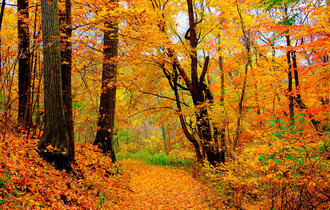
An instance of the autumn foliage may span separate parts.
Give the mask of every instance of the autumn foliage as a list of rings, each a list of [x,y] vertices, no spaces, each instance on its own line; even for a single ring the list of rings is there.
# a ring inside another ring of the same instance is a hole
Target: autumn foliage
[[[2,5],[0,82],[0,204],[6,208],[53,208],[57,209],[78,208],[94,209],[125,208],[178,208],[295,209],[325,209],[330,207],[329,169],[330,93],[330,34],[329,1],[319,0],[127,0],[114,1],[72,0],[72,24],[60,26],[61,36],[51,38],[65,41],[66,45],[61,45],[62,52],[72,47],[72,63],[62,60],[62,65],[72,66],[72,106],[74,126],[75,157],[71,171],[55,170],[52,163],[47,163],[39,156],[37,143],[44,132],[45,119],[44,92],[44,79],[43,46],[50,47],[54,43],[43,43],[40,1],[27,0],[29,16],[23,10],[19,16],[14,0]],[[108,96],[116,105],[111,116],[115,121],[114,126],[98,126],[98,119],[102,118],[99,106],[101,94],[116,87],[116,98]],[[115,163],[93,146],[97,131],[102,132],[105,140],[109,139],[119,162]],[[27,92],[20,92],[19,64],[29,58]],[[107,64],[115,66],[116,78],[102,83],[102,72]],[[22,30],[28,30],[23,36],[29,39],[29,45],[19,52],[20,40],[17,32]],[[110,57],[104,56],[112,40],[119,46]],[[61,0],[58,7],[63,12],[65,6]],[[26,96],[26,105],[22,106],[22,95]],[[103,40],[103,34],[107,34],[107,47]],[[70,30],[72,38],[62,33]]]
[[[104,203],[103,198],[109,194],[117,197],[111,201],[116,202],[116,199],[127,199],[125,185],[125,175],[120,172],[121,169],[115,167],[108,158],[100,153],[97,148],[90,145],[81,144],[77,144],[76,153],[76,161],[75,174],[68,174],[64,171],[59,171],[54,168],[52,164],[47,163],[36,153],[36,140],[28,139],[17,136],[9,135],[6,138],[1,140],[1,177],[0,179],[1,189],[0,193],[1,205],[7,208],[31,208],[35,209],[46,208],[72,208],[76,207],[85,208],[94,208],[101,207]]]
[[[212,190],[208,189],[181,169],[168,169],[157,166],[146,165],[140,161],[127,161],[114,165],[109,157],[103,155],[99,149],[95,146],[83,144],[76,144],[76,163],[73,167],[74,173],[68,174],[65,170],[61,171],[55,169],[53,165],[45,162],[36,152],[36,140],[28,139],[17,136],[10,135],[1,143],[0,176],[0,206],[11,209],[24,208],[40,209],[44,208],[59,209],[99,209],[158,208],[162,209],[173,208],[207,208],[210,204],[204,201],[213,202],[213,206],[221,204],[214,203],[217,199]],[[10,144],[13,142],[17,144]]]
[[[270,129],[266,132],[258,130],[253,132],[256,139],[252,140],[242,148],[238,156],[228,163],[215,168],[205,169],[206,176],[211,185],[220,191],[220,195],[225,199],[228,207],[253,208],[257,206],[262,209],[299,209],[304,207],[309,209],[318,208],[322,209],[327,207],[329,203],[329,170],[328,165],[329,153],[327,150],[327,137],[322,137],[309,133],[304,133],[302,129],[293,130],[289,127],[280,127],[283,122],[279,119],[274,119],[269,122]]]

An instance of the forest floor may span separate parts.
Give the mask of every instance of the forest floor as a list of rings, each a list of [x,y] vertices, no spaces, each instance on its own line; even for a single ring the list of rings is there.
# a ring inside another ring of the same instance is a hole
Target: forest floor
[[[116,209],[215,209],[220,199],[214,192],[192,176],[192,173],[179,167],[159,166],[146,164],[142,161],[132,160],[124,160],[112,165],[110,158],[103,155],[94,145],[76,143],[76,163],[74,167],[75,174],[57,170],[38,155],[36,145],[38,139],[28,139],[12,133],[7,133],[6,137],[0,135],[0,209]]]
[[[134,201],[132,207],[142,209],[209,209],[215,199],[212,199],[213,192],[195,179],[187,172],[181,169],[171,167],[167,167],[151,165],[147,165],[139,161],[133,160],[125,160],[119,164],[126,170],[127,170],[130,176],[130,182],[129,186],[133,196]]]

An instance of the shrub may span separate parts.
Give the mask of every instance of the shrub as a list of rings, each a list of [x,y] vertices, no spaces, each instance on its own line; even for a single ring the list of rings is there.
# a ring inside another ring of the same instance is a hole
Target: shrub
[[[330,191],[329,154],[328,148],[329,144],[327,137],[311,133],[304,132],[304,129],[298,129],[290,127],[285,127],[277,128],[273,127],[269,133],[263,132],[264,138],[250,142],[245,148],[242,148],[240,154],[234,154],[233,159],[215,168],[209,167],[204,168],[205,177],[212,186],[217,189],[225,204],[229,207],[248,209],[255,207],[267,209],[305,209],[326,208],[330,200],[329,195]]]

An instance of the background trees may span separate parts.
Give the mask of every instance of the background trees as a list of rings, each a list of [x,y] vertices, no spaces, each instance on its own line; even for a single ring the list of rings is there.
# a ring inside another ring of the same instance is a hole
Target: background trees
[[[118,153],[120,158],[147,151],[152,155],[164,155],[173,159],[179,157],[189,161],[216,165],[224,161],[233,164],[233,160],[243,161],[242,156],[254,160],[251,154],[269,162],[274,157],[292,157],[297,160],[314,148],[323,148],[317,155],[321,158],[327,151],[327,135],[329,128],[329,71],[329,34],[329,19],[327,15],[328,4],[324,1],[243,1],[194,1],[168,0],[101,2],[77,0],[70,5],[70,1],[60,2],[59,24],[55,25],[61,29],[43,41],[40,36],[41,30],[49,30],[46,25],[41,28],[40,7],[36,1],[29,1],[29,16],[26,9],[27,1],[20,1],[22,15],[16,15],[16,5],[6,5],[1,31],[1,44],[0,107],[2,134],[17,127],[16,118],[33,129],[25,134],[37,138],[43,135],[42,142],[49,137],[55,139],[62,138],[61,143],[49,142],[63,152],[68,148],[73,161],[73,141],[98,144],[105,154],[110,150],[114,161],[114,151]],[[256,160],[246,165],[256,168],[263,168],[261,163]],[[64,125],[68,127],[70,143],[67,143],[67,134],[62,130]],[[48,84],[54,77],[57,87],[52,89]],[[284,143],[274,150],[271,146],[275,141]],[[295,173],[284,164],[275,167]],[[290,141],[294,150],[286,151]],[[54,6],[52,2],[43,2],[47,7]],[[41,45],[45,47],[45,57],[41,51]],[[74,9],[70,20],[70,6]],[[72,90],[72,118],[70,97]],[[63,101],[51,98],[61,96]],[[57,48],[61,50],[60,62]],[[62,118],[63,112],[66,116],[65,123]],[[63,40],[58,47],[58,39]],[[54,130],[61,132],[53,135]],[[61,122],[52,124],[48,121]],[[58,64],[62,70],[59,74]]]
[[[169,0],[139,0],[102,2],[89,0],[60,1],[58,13],[56,1],[42,1],[42,11],[37,1],[19,1],[15,5],[2,0],[1,11],[0,128],[3,149],[8,146],[7,133],[31,127],[20,136],[40,139],[39,149],[43,155],[56,161],[58,168],[68,167],[68,162],[74,160],[74,143],[96,144],[115,161],[115,152],[120,160],[126,157],[138,157],[146,159],[153,163],[187,165],[201,163],[209,173],[208,177],[219,189],[227,203],[238,208],[250,208],[247,202],[259,196],[267,208],[300,208],[305,205],[315,209],[319,201],[324,202],[328,189],[321,184],[327,175],[329,124],[329,5],[326,1],[267,1]],[[104,156],[104,165],[110,164],[108,157]],[[79,145],[80,155],[83,147]]]

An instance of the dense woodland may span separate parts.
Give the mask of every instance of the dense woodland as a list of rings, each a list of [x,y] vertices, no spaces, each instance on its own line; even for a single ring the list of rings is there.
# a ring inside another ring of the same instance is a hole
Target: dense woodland
[[[329,139],[330,135],[330,81],[330,4],[329,0],[112,0],[106,1],[82,0],[2,0],[0,19],[0,208],[60,208],[113,209],[117,208],[168,209],[192,208],[199,209],[325,209],[330,207]]]

